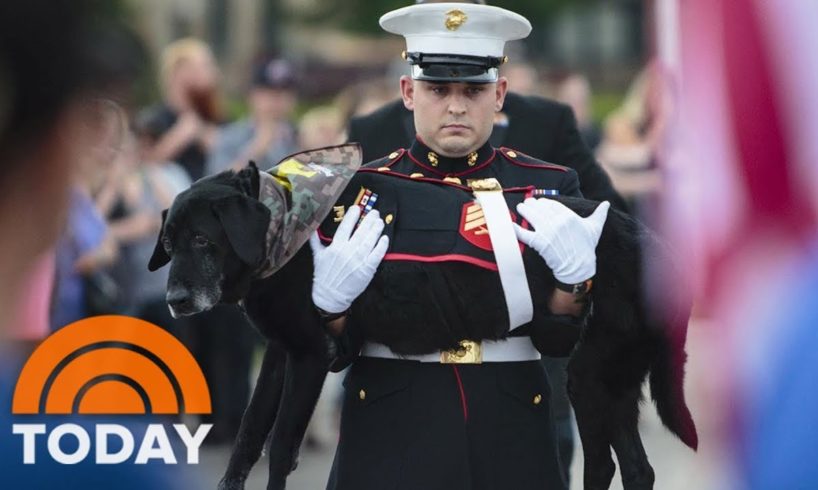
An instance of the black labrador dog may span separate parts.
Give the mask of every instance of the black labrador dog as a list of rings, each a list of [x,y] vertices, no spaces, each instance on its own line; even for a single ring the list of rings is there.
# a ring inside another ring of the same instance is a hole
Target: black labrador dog
[[[259,202],[260,172],[252,165],[238,172],[229,171],[199,181],[180,195],[163,215],[163,225],[149,267],[152,271],[171,262],[167,299],[174,315],[191,315],[208,309],[219,303],[238,303],[268,341],[257,384],[244,416],[220,489],[241,489],[270,432],[268,489],[284,489],[287,475],[296,467],[299,447],[327,372],[331,345],[311,301],[312,257],[309,246],[303,246],[278,272],[263,279],[256,276],[271,215]],[[608,489],[615,469],[610,448],[617,453],[625,489],[652,489],[655,476],[644,451],[637,426],[642,383],[648,375],[652,396],[662,422],[688,446],[697,448],[697,433],[683,395],[684,345],[691,304],[685,301],[667,304],[657,312],[647,306],[658,287],[645,281],[644,268],[663,266],[667,277],[673,277],[669,251],[645,227],[623,213],[611,209],[597,249],[598,268],[593,287],[593,309],[569,358],[568,391],[575,412],[585,457],[584,481],[586,489]],[[414,354],[456,348],[459,339],[502,339],[508,334],[508,322],[498,273],[460,262],[383,261],[370,287],[353,305],[351,316],[366,339],[388,345],[397,354]],[[378,190],[381,204],[407,210],[418,198],[447,201],[455,207],[474,198],[468,190],[455,185],[415,182],[374,171],[359,170],[337,203],[355,206],[355,195],[361,187]],[[523,257],[537,317],[554,285],[554,279],[538,254],[526,247]],[[440,299],[468,301],[480,307],[468,309],[468,317],[454,317],[437,303]],[[599,203],[576,198],[554,197],[583,217],[589,215]],[[330,236],[336,220],[329,215],[320,230]],[[512,205],[526,196],[507,191],[506,200]],[[549,344],[531,336],[538,349],[549,355]],[[400,226],[386,227],[393,241],[401,236]],[[401,301],[402,292],[422,296],[410,302]],[[409,287],[424,280],[424,287]]]

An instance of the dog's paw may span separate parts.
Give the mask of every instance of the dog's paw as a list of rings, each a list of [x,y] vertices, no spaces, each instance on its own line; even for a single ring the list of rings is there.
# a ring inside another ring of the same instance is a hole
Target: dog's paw
[[[267,485],[266,490],[286,490],[286,478],[274,479],[273,480],[272,476]]]
[[[298,466],[300,458],[300,452],[301,444],[297,444],[291,453],[290,460],[290,467],[289,472],[291,473],[296,470]]]
[[[246,482],[242,479],[223,479],[218,484],[217,490],[244,490],[245,486],[244,483]]]

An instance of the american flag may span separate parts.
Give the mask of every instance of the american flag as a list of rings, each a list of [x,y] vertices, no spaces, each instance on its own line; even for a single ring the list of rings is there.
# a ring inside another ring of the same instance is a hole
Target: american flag
[[[814,457],[818,455],[818,431],[807,429],[815,423],[796,417],[780,425],[772,438],[758,436],[779,411],[765,412],[770,400],[787,400],[786,381],[805,373],[779,369],[791,355],[802,328],[789,314],[817,303],[818,291],[809,290],[804,275],[815,272],[816,214],[818,207],[818,2],[811,0],[655,0],[657,56],[673,112],[659,156],[668,184],[663,197],[662,216],[666,234],[684,250],[685,270],[694,286],[698,308],[713,320],[707,340],[717,344],[722,363],[715,367],[729,372],[728,400],[735,422],[734,441],[738,441],[737,488],[818,488]],[[791,441],[796,434],[805,442],[791,454],[772,442],[782,434]],[[770,470],[773,452],[788,465],[786,471]],[[765,477],[777,474],[775,487]]]

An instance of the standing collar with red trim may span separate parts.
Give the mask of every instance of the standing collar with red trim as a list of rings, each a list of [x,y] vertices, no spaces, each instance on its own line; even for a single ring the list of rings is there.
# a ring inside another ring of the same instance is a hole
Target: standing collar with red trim
[[[495,156],[495,149],[487,142],[477,150],[463,157],[458,157],[454,158],[441,155],[433,151],[426,145],[422,141],[419,137],[416,137],[408,152],[410,158],[419,166],[429,171],[444,177],[447,176],[457,176],[467,174],[491,163]]]

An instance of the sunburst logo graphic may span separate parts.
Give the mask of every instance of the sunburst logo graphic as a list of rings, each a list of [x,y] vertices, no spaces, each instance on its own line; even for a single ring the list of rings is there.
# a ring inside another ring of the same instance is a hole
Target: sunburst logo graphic
[[[123,316],[100,316],[79,321],[69,325],[53,334],[39,346],[27,361],[18,379],[13,398],[12,414],[174,414],[183,413],[206,414],[211,413],[211,399],[205,379],[200,368],[191,354],[180,341],[159,327],[139,319]]]

